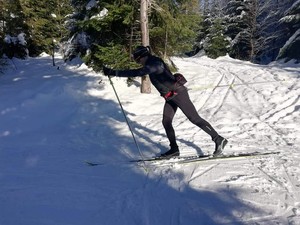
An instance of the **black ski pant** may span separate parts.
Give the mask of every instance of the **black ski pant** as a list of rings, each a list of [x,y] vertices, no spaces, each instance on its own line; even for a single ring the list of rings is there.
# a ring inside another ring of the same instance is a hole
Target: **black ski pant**
[[[185,88],[184,90],[180,90],[178,94],[172,99],[168,101],[166,101],[164,106],[163,113],[163,118],[162,123],[165,129],[168,140],[169,138],[171,148],[173,147],[177,147],[175,132],[172,123],[175,114],[178,108],[180,108],[187,118],[194,124],[210,135],[213,140],[218,136],[218,134],[214,129],[207,121],[200,117],[189,97],[188,92]]]

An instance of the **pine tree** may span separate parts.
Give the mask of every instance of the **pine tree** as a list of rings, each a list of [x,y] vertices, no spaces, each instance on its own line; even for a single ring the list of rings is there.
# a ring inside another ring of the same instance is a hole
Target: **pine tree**
[[[280,22],[281,18],[285,16],[286,12],[291,6],[295,0],[287,0],[283,1],[273,0],[259,0],[259,10],[257,16],[257,37],[255,57],[255,62],[265,64],[275,60],[281,47],[282,47],[291,35],[287,33],[288,29],[286,24]]]
[[[20,4],[19,0],[4,1],[2,0],[0,3],[2,7],[1,12],[1,30],[0,34],[2,42],[1,47],[2,47],[0,51],[5,54],[10,58],[15,57],[23,58],[27,55],[25,37],[27,33],[28,29],[27,24],[23,21],[25,21],[25,17]]]
[[[66,57],[74,57],[80,52],[88,64],[94,67],[94,69],[101,69],[103,64],[107,64],[115,68],[125,68],[130,66],[134,62],[131,62],[129,53],[132,46],[130,46],[130,41],[132,26],[137,18],[138,4],[134,1],[108,1],[94,2],[94,4],[89,5],[84,1],[77,0],[72,2],[76,10],[70,19],[76,23],[69,23],[71,27],[71,37],[69,41],[69,45],[66,49]],[[111,57],[112,52],[117,55],[124,56],[124,60],[117,60],[117,56]]]
[[[224,34],[224,26],[223,26],[221,18],[216,18],[213,22],[212,26],[208,29],[209,33],[206,37],[204,45],[204,49],[208,57],[215,58],[219,57],[220,56],[224,56],[227,54],[229,47],[230,44],[228,39],[227,38]]]
[[[4,5],[4,0],[0,0],[0,58],[2,57],[4,49],[3,48],[4,44],[5,30],[6,16],[4,15],[8,14],[6,12],[6,7]]]
[[[278,52],[278,46],[281,39],[282,39],[281,34],[282,27],[279,26],[278,21],[280,18],[280,12],[279,10],[280,6],[273,0],[259,0],[259,12],[257,16],[257,30],[258,34],[256,46],[256,51],[255,62],[260,63],[268,63],[274,60]]]
[[[68,5],[68,0],[49,0],[45,1],[35,0],[20,0],[22,7],[24,13],[26,18],[27,23],[30,28],[29,32],[28,47],[30,56],[36,56],[44,51],[48,53],[52,53],[55,42],[59,43],[63,39],[68,36],[68,32],[64,25],[65,16],[70,13],[71,9],[69,3]]]
[[[103,64],[108,64],[116,68],[130,68],[138,66],[130,60],[130,51],[136,46],[142,44],[141,39],[139,23],[140,18],[139,11],[139,2],[135,1],[100,1],[88,10],[84,1],[77,0],[72,2],[77,11],[72,17],[78,21],[73,27],[71,34],[72,49],[77,51],[69,54],[73,55],[80,50],[85,56],[85,61],[99,70]],[[154,53],[162,56],[174,54],[190,49],[194,42],[195,32],[198,28],[199,15],[194,8],[187,4],[189,1],[185,0],[177,1],[178,2],[157,0],[151,2],[151,9],[149,12],[150,45]],[[115,52],[118,48],[118,55],[124,56],[126,60],[117,60],[111,57],[109,52]],[[94,17],[105,10],[107,11],[102,18]],[[84,37],[87,45],[83,46],[79,37]],[[195,4],[198,2],[193,0]]]
[[[227,54],[229,50],[229,38],[225,35],[225,31],[227,30],[225,21],[224,20],[224,11],[223,9],[226,4],[226,0],[211,0],[213,1],[204,0],[202,3],[202,11],[204,15],[204,19],[201,23],[201,28],[198,34],[198,49],[203,49],[208,56],[212,58],[216,58],[220,56],[223,56]]]
[[[256,30],[256,20],[257,4],[256,0],[249,1],[245,0],[232,0],[227,3],[226,11],[227,29],[226,34],[232,39],[231,43],[231,47],[230,56],[240,59],[245,60],[252,60],[254,57],[254,46]]]
[[[300,61],[300,50],[299,52],[300,46],[300,0],[297,1],[295,1],[293,5],[286,11],[286,15],[279,21],[283,23],[283,24],[287,26],[289,33],[288,35],[289,39],[281,49],[277,58],[278,59],[287,59],[285,60],[296,59],[299,63]]]
[[[151,45],[156,52],[161,52],[161,55],[165,57],[168,55],[179,54],[190,50],[195,43],[197,33],[200,28],[199,23],[200,25],[201,18],[199,12],[199,5],[197,1],[182,1],[178,2],[170,1],[169,2],[163,1],[156,1],[153,5],[154,10],[152,11],[150,19],[150,39]]]

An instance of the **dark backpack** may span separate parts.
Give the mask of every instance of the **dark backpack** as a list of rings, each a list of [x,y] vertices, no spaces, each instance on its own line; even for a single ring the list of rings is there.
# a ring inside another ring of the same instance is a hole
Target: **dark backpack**
[[[187,81],[184,76],[180,73],[175,73],[174,75],[176,82],[176,84],[183,85],[186,83],[187,83]]]

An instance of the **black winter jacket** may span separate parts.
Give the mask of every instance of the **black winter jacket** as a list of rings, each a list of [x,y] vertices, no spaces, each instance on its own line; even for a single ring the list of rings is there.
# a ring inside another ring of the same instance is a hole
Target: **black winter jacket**
[[[138,69],[126,70],[117,70],[116,72],[116,76],[121,77],[132,77],[143,76],[149,74],[150,80],[151,82],[163,97],[164,96],[170,91],[177,90],[179,91],[180,87],[176,83],[175,77],[173,76],[168,67],[163,61],[163,60],[155,56],[151,55],[149,55],[144,67]]]

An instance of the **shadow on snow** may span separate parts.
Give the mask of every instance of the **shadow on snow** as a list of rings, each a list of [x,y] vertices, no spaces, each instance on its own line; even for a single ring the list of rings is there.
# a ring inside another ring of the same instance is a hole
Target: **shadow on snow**
[[[128,160],[132,157],[138,157],[138,153],[130,135],[124,135],[121,129],[127,129],[118,105],[115,101],[94,97],[87,94],[90,83],[96,83],[98,78],[85,76],[71,72],[43,68],[35,74],[25,77],[20,76],[27,71],[25,66],[23,72],[21,67],[10,77],[4,76],[0,78],[0,92],[3,97],[11,96],[10,101],[0,98],[3,103],[0,108],[0,172],[0,224],[11,225],[69,224],[76,225],[90,224],[117,225],[149,224],[153,225],[170,224],[198,225],[221,224],[243,224],[242,216],[250,214],[264,214],[240,201],[237,196],[241,190],[221,189],[215,191],[196,189],[183,181],[184,174],[168,168],[157,168],[147,174],[144,170],[135,164],[121,164],[117,162]],[[150,145],[163,148],[148,137],[160,134],[156,131],[143,127],[134,121],[130,121],[138,140],[142,138],[148,142],[147,147],[140,143],[142,151],[151,151]],[[85,159],[106,161],[106,166],[96,167],[89,167],[84,164]],[[38,59],[36,63],[44,64],[50,59]],[[49,76],[38,75],[44,70],[49,70]],[[150,136],[138,132],[139,128]]]

